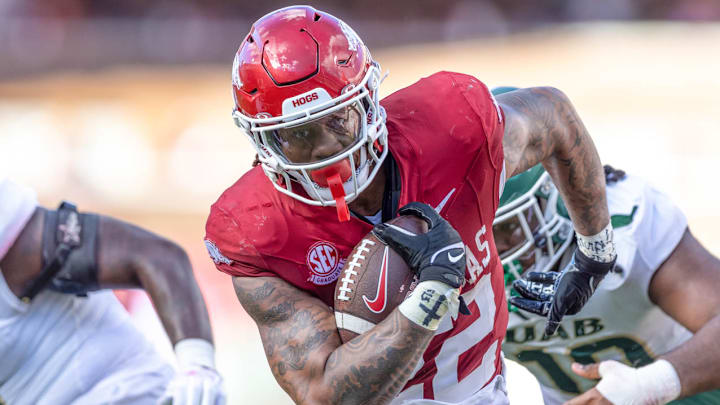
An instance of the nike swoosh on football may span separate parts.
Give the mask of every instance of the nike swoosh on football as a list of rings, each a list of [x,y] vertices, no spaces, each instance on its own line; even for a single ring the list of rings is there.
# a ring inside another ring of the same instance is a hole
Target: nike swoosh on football
[[[436,213],[440,213],[452,195],[456,190],[456,188],[453,188],[444,198],[435,208]]]
[[[387,279],[388,257],[389,248],[386,245],[382,260],[382,265],[379,277],[376,297],[372,300],[368,299],[364,294],[362,297],[367,307],[374,313],[380,313],[385,310],[387,299]]]

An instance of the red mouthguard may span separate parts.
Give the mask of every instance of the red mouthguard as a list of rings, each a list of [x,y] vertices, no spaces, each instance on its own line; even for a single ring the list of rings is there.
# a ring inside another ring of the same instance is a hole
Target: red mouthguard
[[[334,199],[335,199],[339,222],[344,222],[349,221],[350,218],[349,209],[345,200],[345,193],[342,180],[339,173],[335,173],[335,174],[327,178],[328,184]]]
[[[330,188],[331,193],[336,203],[339,222],[344,222],[349,221],[350,217],[349,209],[345,200],[345,193],[343,183],[349,179],[352,174],[349,160],[344,160],[328,166],[324,168],[311,171],[310,175],[314,182],[321,186]]]

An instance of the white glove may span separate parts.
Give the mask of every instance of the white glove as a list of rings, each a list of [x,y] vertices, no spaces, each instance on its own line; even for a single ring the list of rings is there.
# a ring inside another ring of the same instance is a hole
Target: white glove
[[[202,339],[186,339],[178,342],[175,347],[179,368],[178,372],[168,385],[164,394],[159,401],[159,405],[224,405],[226,401],[226,395],[224,391],[222,378],[215,369],[214,360],[214,349],[211,343]]]
[[[660,359],[646,366],[637,369],[615,361],[604,361],[599,364],[599,372],[601,379],[596,388],[606,399],[616,405],[658,405],[665,404],[677,398],[681,392],[681,386],[679,378],[672,364],[664,359]]]

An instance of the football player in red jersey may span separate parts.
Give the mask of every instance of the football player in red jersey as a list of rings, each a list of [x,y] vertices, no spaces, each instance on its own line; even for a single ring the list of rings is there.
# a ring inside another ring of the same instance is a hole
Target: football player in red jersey
[[[238,50],[232,72],[235,121],[256,148],[258,165],[241,177],[212,206],[206,229],[206,244],[217,268],[231,275],[239,301],[257,323],[271,369],[280,385],[299,404],[433,403],[506,404],[500,348],[507,324],[503,271],[492,237],[492,223],[505,178],[542,163],[552,176],[568,206],[580,241],[573,266],[559,279],[553,301],[548,303],[547,333],[553,334],[563,314],[577,313],[602,278],[613,266],[615,254],[605,195],[603,171],[593,143],[568,98],[554,88],[532,88],[505,94],[495,100],[482,82],[467,75],[441,71],[379,101],[380,69],[356,33],[339,19],[310,7],[296,6],[273,11],[256,22]],[[336,280],[351,249],[371,230],[399,251],[419,277],[414,293],[383,321],[371,327],[359,320],[356,324],[360,336],[342,345],[332,307]],[[429,232],[413,237],[382,223],[401,213],[417,215],[429,222]]]

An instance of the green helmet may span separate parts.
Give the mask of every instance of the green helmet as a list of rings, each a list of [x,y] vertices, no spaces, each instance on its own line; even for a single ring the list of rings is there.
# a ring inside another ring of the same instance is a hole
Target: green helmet
[[[499,204],[493,224],[493,234],[505,273],[505,281],[508,297],[515,292],[508,287],[527,270],[540,271],[550,271],[566,251],[572,242],[573,228],[566,208],[548,174],[540,164],[507,180]]]
[[[501,86],[497,87],[494,87],[491,91],[491,93],[495,96],[505,93],[517,90],[519,89],[518,87],[508,86]]]

